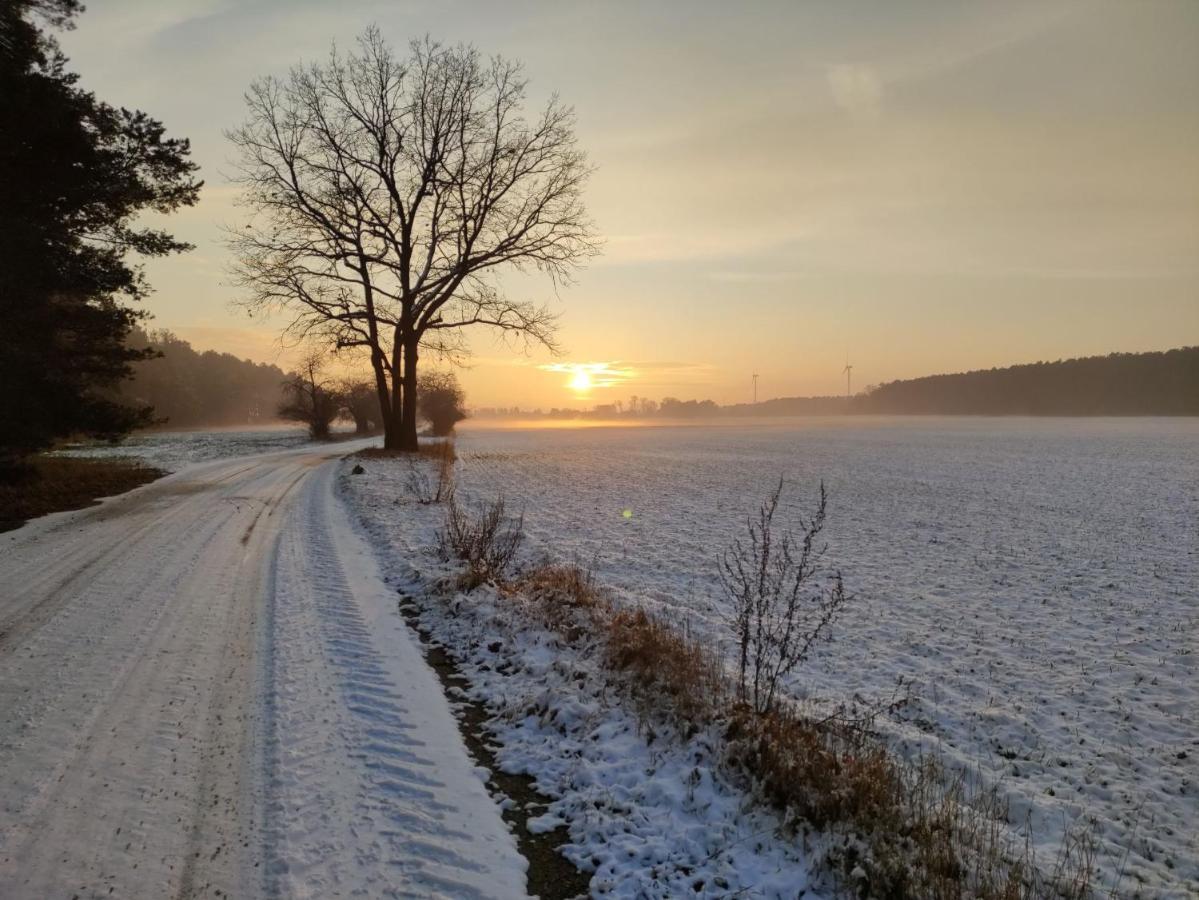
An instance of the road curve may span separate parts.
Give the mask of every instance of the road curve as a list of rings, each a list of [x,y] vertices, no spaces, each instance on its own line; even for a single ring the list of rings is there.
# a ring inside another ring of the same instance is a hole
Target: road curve
[[[284,669],[275,631],[281,586],[290,586],[284,619],[307,616],[322,628],[318,604],[330,597],[313,579],[339,577],[337,559],[308,575],[307,515],[327,515],[336,458],[353,447],[337,446],[201,464],[90,509],[50,516],[0,538],[0,898],[102,897],[169,898],[288,895],[303,892],[286,874],[287,863],[305,859],[319,882],[322,853],[298,854],[289,846],[306,797],[288,798],[282,787],[321,783],[325,769],[345,768],[347,748],[324,742],[324,758],[306,760],[278,752],[277,717],[287,713],[300,725],[309,673],[335,687],[349,657],[344,640],[312,633],[310,651]],[[324,823],[343,866],[363,853],[340,838],[360,832],[363,821],[331,822]],[[387,689],[400,698],[404,686],[383,684],[400,677],[381,664],[370,671],[375,703]],[[363,886],[361,879],[325,878],[325,890]],[[459,747],[441,753],[469,775],[469,763]],[[290,707],[275,694],[288,685],[295,696]],[[314,501],[318,481],[327,500]],[[360,801],[346,815],[363,815]],[[340,706],[353,708],[352,691]],[[357,602],[343,586],[344,602]]]

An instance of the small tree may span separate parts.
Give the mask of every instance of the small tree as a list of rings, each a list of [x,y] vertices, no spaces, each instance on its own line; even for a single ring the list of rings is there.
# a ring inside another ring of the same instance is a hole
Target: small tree
[[[515,517],[508,515],[505,499],[501,495],[491,502],[477,504],[473,511],[459,504],[452,493],[448,501],[445,527],[437,535],[440,556],[446,561],[456,558],[467,563],[468,571],[463,583],[465,587],[472,588],[489,581],[501,579],[514,559],[524,538],[523,523],[523,512]]]
[[[382,426],[382,418],[377,393],[371,381],[362,378],[356,379],[351,378],[341,381],[338,389],[342,399],[344,410],[354,422],[356,435],[365,435],[379,430]]]
[[[780,681],[806,659],[815,643],[825,634],[848,599],[839,570],[825,574],[821,563],[827,548],[816,544],[825,524],[828,497],[822,481],[816,510],[810,519],[800,519],[800,536],[788,530],[776,535],[773,523],[784,485],[782,478],[754,518],[747,519],[748,544],[739,539],[722,556],[719,566],[721,581],[733,608],[730,620],[739,653],[739,688],[742,701],[751,703],[759,714],[773,709]]]
[[[283,386],[286,398],[278,411],[279,417],[307,424],[311,437],[320,440],[329,439],[330,425],[340,412],[341,398],[329,382],[323,379],[324,360],[318,352],[309,353],[302,361],[298,371],[290,376]]]
[[[445,437],[451,433],[456,423],[468,417],[463,406],[465,396],[453,372],[434,371],[422,373],[417,383],[417,398],[419,414],[429,422],[434,436]]]

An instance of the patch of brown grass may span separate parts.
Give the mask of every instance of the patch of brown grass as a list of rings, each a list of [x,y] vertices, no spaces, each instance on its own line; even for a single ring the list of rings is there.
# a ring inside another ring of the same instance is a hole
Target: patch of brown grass
[[[689,735],[711,723],[729,703],[731,684],[725,673],[721,658],[713,648],[688,632],[679,630],[643,610],[620,610],[613,613],[606,623],[605,638],[607,665],[628,677],[642,706],[648,706],[660,713],[666,710]]]
[[[527,614],[532,616],[543,626],[559,634],[572,643],[592,632],[611,615],[609,600],[600,591],[590,570],[575,564],[547,564],[526,571],[513,580],[506,581],[498,585],[499,590],[511,599],[525,604]]]
[[[971,790],[964,775],[947,772],[937,759],[902,760],[873,732],[873,717],[816,719],[785,702],[762,714],[738,698],[737,687],[716,646],[645,610],[615,608],[596,584],[592,572],[577,565],[546,564],[500,586],[501,591],[520,603],[541,623],[573,642],[590,633],[601,636],[606,666],[624,679],[643,719],[666,719],[686,738],[714,724],[722,730],[726,765],[750,778],[760,799],[778,811],[792,829],[813,828],[839,837],[828,858],[857,896],[901,900],[1045,900],[1083,900],[1091,896],[1093,843],[1083,834],[1071,834],[1050,872],[1039,871],[1029,843],[1016,840],[1006,824],[1007,810],[996,789]]]
[[[103,459],[57,456],[35,456],[29,462],[33,470],[28,477],[15,484],[0,484],[0,531],[12,530],[32,519],[51,513],[83,508],[94,504],[98,499],[122,493],[163,476],[165,472],[128,459]]]

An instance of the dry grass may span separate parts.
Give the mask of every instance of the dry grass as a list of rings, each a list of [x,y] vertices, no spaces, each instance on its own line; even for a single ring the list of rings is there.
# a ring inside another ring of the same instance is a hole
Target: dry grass
[[[447,501],[445,527],[437,533],[439,553],[443,560],[456,559],[466,562],[467,570],[459,584],[467,591],[484,583],[501,583],[523,540],[523,512],[515,516],[508,515],[506,500],[501,496],[490,502],[476,505],[473,509],[459,503],[451,491]]]
[[[660,619],[642,610],[619,610],[607,619],[605,632],[606,660],[611,668],[626,675],[634,687],[639,706],[661,713],[664,706],[688,735],[711,723],[731,700],[733,687],[726,676],[721,658],[710,646],[686,632],[677,630]]]
[[[29,461],[33,471],[29,477],[17,484],[0,484],[0,531],[11,530],[34,518],[50,513],[82,508],[93,504],[100,498],[119,494],[163,476],[165,472],[125,459],[99,459],[53,456],[36,456]]]
[[[1072,834],[1048,873],[1039,869],[1028,841],[1018,840],[1006,823],[1008,812],[996,789],[972,789],[964,775],[949,772],[933,757],[905,762],[872,731],[873,713],[816,720],[791,704],[779,704],[764,714],[738,698],[737,684],[715,646],[645,610],[618,609],[605,596],[588,568],[561,564],[540,566],[499,587],[515,602],[522,602],[538,622],[574,642],[589,634],[601,638],[605,665],[625,683],[643,719],[669,720],[684,738],[713,725],[723,733],[725,763],[753,782],[758,799],[777,810],[792,830],[820,831],[835,837],[827,858],[854,896],[895,900],[1084,900],[1092,896],[1093,846],[1086,835]]]

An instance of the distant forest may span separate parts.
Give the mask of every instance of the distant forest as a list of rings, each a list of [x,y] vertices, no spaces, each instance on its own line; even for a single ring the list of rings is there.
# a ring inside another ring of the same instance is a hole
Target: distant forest
[[[506,409],[475,409],[477,416],[511,416],[552,418],[639,419],[862,414],[1118,416],[1127,415],[1162,416],[1199,416],[1199,346],[1160,352],[1126,353],[899,380],[866,389],[852,397],[783,397],[752,404],[719,406],[712,401],[666,399],[659,403],[634,397],[630,402],[604,404],[587,411],[571,409],[534,410]]]
[[[156,425],[174,428],[231,425],[253,425],[277,420],[286,375],[279,367],[240,359],[230,354],[211,351],[198,352],[186,341],[167,331],[146,331],[134,327],[127,340],[128,346],[137,349],[148,347],[159,352],[161,356],[134,363],[134,377],[120,385],[120,397],[133,405],[151,405]]]
[[[1142,415],[1199,415],[1199,346],[1160,352],[1124,353],[947,375],[939,375],[886,383],[852,399],[852,412],[907,414],[949,414],[1099,416]]]
[[[719,407],[714,401],[666,398],[659,402],[643,398],[600,405],[590,410],[475,409],[475,416],[514,416],[553,419],[684,419],[771,416],[870,414],[1123,416],[1128,415],[1199,415],[1199,346],[1160,352],[1111,355],[899,380],[866,389],[853,397],[792,397]],[[120,398],[129,403],[152,406],[158,426],[173,428],[260,424],[276,421],[287,374],[277,366],[256,363],[215,351],[196,352],[188,342],[167,331],[133,329],[127,342],[132,349],[153,348],[162,356],[134,363],[134,377],[121,385]]]

